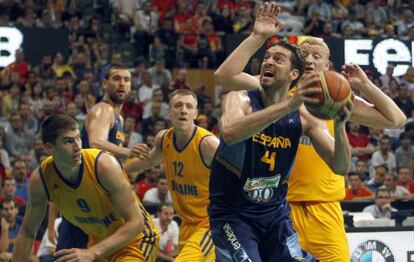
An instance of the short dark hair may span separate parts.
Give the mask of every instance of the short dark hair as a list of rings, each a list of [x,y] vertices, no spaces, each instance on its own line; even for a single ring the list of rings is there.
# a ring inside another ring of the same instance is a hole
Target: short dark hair
[[[408,132],[412,129],[414,129],[414,121],[409,121],[411,122],[406,123],[404,130],[405,128],[405,132]]]
[[[15,178],[12,176],[6,176],[2,181],[2,187],[6,186],[5,185],[5,182],[10,180],[14,180],[15,182]]]
[[[110,76],[111,71],[114,70],[128,70],[128,68],[123,64],[118,63],[116,64],[112,64],[110,65],[105,73],[104,79],[108,80]]]
[[[305,61],[302,53],[298,46],[286,41],[280,41],[272,44],[271,47],[276,46],[280,46],[291,51],[292,55],[291,56],[291,67],[292,69],[296,69],[299,71],[299,75],[296,79],[292,81],[291,86],[291,87],[295,86],[300,79],[304,73],[305,69]]]
[[[400,132],[399,139],[400,141],[406,139],[411,139],[410,135],[406,132],[402,132],[401,134]]]
[[[17,208],[17,204],[15,200],[14,199],[9,197],[5,197],[3,200],[3,201],[0,202],[0,209],[3,209],[4,204],[7,203],[13,203],[15,208]]]
[[[381,192],[386,193],[389,195],[387,196],[391,196],[390,192],[384,187],[382,187],[378,189],[375,193],[375,198],[377,198],[379,193]]]
[[[66,131],[71,130],[69,131],[75,130],[79,128],[78,122],[73,118],[69,116],[60,114],[53,114],[48,117],[42,122],[41,127],[41,135],[43,143],[48,143],[55,144],[57,139],[60,134]]]

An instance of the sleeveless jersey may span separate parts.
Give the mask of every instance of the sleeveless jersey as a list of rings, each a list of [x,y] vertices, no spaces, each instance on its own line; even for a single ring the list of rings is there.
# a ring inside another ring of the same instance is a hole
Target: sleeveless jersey
[[[164,159],[164,165],[169,187],[172,197],[173,203],[177,213],[184,222],[194,224],[204,224],[208,225],[208,221],[207,207],[209,203],[209,190],[208,186],[210,174],[210,169],[203,161],[201,157],[200,144],[204,138],[213,134],[201,127],[195,126],[192,137],[186,146],[180,149],[176,146],[174,132],[173,128],[168,129],[164,135],[161,142]]]
[[[40,176],[48,197],[48,200],[56,204],[60,209],[64,216],[68,221],[82,229],[89,237],[89,243],[92,244],[99,242],[111,235],[120,227],[124,224],[123,218],[118,214],[109,194],[101,185],[97,176],[97,170],[96,163],[103,151],[96,149],[82,149],[82,161],[79,172],[78,180],[74,183],[67,180],[60,174],[55,165],[51,156],[46,159],[41,163],[40,169]],[[144,209],[140,200],[136,197],[137,204],[141,210],[144,218],[145,230],[136,236],[136,240],[140,240],[147,243],[154,243],[158,235],[158,231],[154,225],[151,217]],[[126,174],[124,174],[127,181],[128,181]]]
[[[243,141],[229,145],[222,140],[212,164],[212,170],[210,182],[210,199],[209,214],[212,219],[222,219],[222,213],[230,210],[234,213],[248,218],[258,223],[262,222],[263,215],[271,214],[268,219],[274,219],[275,215],[286,214],[289,210],[285,199],[287,190],[287,182],[295,157],[302,130],[299,111],[295,111],[284,116],[264,129],[258,132],[251,137]],[[247,91],[253,112],[264,109],[261,99],[259,89]]]
[[[125,146],[125,134],[122,123],[121,118],[119,114],[114,113],[114,116],[115,120],[113,125],[109,131],[107,141],[116,145],[123,146]],[[90,148],[89,140],[87,131],[85,125],[84,125],[81,131],[82,148]]]
[[[340,175],[336,175],[318,154],[312,145],[309,137],[305,136],[301,136],[300,143],[295,164],[292,170],[292,174],[288,184],[289,186],[288,194],[287,198],[289,202],[302,201],[317,201],[321,202],[334,201],[340,201],[344,199],[345,195],[345,186],[344,177]],[[334,133],[333,121],[331,120],[326,122],[330,133],[333,135]]]

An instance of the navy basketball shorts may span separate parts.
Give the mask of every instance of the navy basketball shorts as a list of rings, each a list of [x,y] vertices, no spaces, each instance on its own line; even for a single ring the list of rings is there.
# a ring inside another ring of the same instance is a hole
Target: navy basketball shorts
[[[88,240],[88,236],[78,227],[74,225],[67,220],[62,216],[62,221],[59,227],[58,238],[57,242],[56,251],[63,249],[78,248],[82,249],[86,249],[87,248]]]
[[[287,218],[280,219],[266,228],[260,226],[256,226],[252,221],[247,221],[237,218],[235,219],[223,220],[216,222],[211,221],[212,236],[216,249],[216,262],[246,262],[299,261],[304,261],[303,254],[299,244],[297,234],[292,228],[291,221]]]

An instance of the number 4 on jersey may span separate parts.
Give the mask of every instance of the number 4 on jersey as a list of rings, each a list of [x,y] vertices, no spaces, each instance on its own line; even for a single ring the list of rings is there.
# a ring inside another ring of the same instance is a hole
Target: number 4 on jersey
[[[269,171],[274,171],[275,167],[275,160],[276,152],[272,152],[266,151],[264,155],[262,156],[261,161],[269,165]]]

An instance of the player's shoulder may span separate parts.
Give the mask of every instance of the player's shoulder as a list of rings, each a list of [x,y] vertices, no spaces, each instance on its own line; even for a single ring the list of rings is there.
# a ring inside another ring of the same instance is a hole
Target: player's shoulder
[[[108,103],[102,102],[102,101],[97,103],[90,109],[89,114],[97,114],[103,112],[106,114],[107,113],[114,113],[114,109],[113,106]]]

